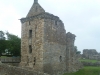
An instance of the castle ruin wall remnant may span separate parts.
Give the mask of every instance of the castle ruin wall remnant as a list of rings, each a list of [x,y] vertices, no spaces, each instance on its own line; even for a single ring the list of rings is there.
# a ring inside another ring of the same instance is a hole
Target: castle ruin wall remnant
[[[69,71],[70,72],[77,71],[78,67],[77,68],[75,67],[76,63],[74,56],[75,56],[74,45],[75,35],[69,32],[66,35],[66,31],[64,27],[64,23],[60,20],[60,18],[52,14],[45,12],[45,10],[39,5],[38,0],[34,0],[34,2],[29,12],[25,18],[21,18],[22,27],[21,38],[21,61],[20,65],[21,67],[30,68],[36,71],[39,71],[50,74],[51,75],[60,75],[64,73]]]

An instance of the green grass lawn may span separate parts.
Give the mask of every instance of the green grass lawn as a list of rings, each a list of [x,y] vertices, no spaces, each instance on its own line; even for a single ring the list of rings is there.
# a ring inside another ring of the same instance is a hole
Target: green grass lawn
[[[1,56],[0,58],[6,58],[8,56]]]
[[[1,56],[0,58],[7,58],[7,56]]]
[[[89,62],[96,63],[98,61],[96,60],[85,59],[80,59],[81,62]]]
[[[84,67],[84,68],[74,73],[68,73],[62,75],[100,75],[100,67]]]

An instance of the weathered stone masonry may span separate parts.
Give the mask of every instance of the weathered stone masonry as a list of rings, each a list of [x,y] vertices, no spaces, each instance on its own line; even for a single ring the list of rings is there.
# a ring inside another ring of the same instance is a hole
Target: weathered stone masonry
[[[32,70],[28,70],[23,68],[12,66],[0,63],[0,75],[50,75],[42,72],[37,71],[39,72],[37,72]]]
[[[100,60],[100,53],[97,52],[96,49],[84,49],[83,51],[82,58],[90,59],[95,60]]]
[[[39,5],[38,0],[34,0],[34,3],[25,19],[24,17],[23,19],[22,17],[21,21],[22,25],[21,42],[21,56],[22,54],[20,66],[23,67],[30,68],[36,71],[39,71],[50,74],[51,75],[60,75],[66,72],[70,72],[77,71],[78,68],[78,66],[76,70],[76,62],[74,57],[75,55],[74,49],[74,45],[75,35],[70,33],[70,32],[66,34],[66,30],[65,30],[63,22],[58,18],[60,17],[55,16],[52,14],[45,12],[45,10]]]

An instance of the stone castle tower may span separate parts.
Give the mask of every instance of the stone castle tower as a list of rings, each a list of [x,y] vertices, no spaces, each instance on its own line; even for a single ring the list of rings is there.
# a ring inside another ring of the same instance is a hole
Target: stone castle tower
[[[33,70],[38,71],[39,71],[53,75],[58,75],[58,73],[65,73],[67,71],[72,71],[73,64],[72,60],[73,62],[74,53],[73,55],[74,49],[74,45],[75,35],[71,34],[70,32],[66,34],[66,31],[65,31],[63,22],[58,18],[60,17],[55,16],[52,14],[45,12],[45,10],[39,5],[38,0],[34,0],[34,2],[31,8],[26,17],[21,19],[22,26],[21,41],[21,66],[26,67],[32,68]]]

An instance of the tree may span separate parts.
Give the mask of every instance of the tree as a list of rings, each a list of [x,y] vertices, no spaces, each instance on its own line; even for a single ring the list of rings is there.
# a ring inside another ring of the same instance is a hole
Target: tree
[[[78,51],[77,46],[74,46],[74,48],[76,52],[76,54],[80,54],[81,52],[82,51]]]
[[[21,45],[21,40],[18,36],[11,34],[8,32],[6,33],[7,37],[7,41],[8,45],[7,46],[8,51],[14,56],[20,56],[20,53],[21,49],[20,51]]]
[[[6,41],[4,40],[0,40],[0,56],[1,56],[3,52],[4,54],[6,47]]]
[[[82,51],[77,51],[76,54],[80,54],[81,52]]]
[[[21,44],[21,40],[18,36],[11,34],[8,32],[4,33],[3,31],[0,31],[0,55],[1,57],[2,53],[6,53],[6,55],[9,55],[10,54],[14,56],[20,56],[20,50]],[[5,38],[5,34],[7,37],[8,38]]]
[[[5,53],[6,46],[5,33],[2,31],[0,31],[0,57],[4,51]]]
[[[0,31],[0,40],[5,40],[5,35],[4,37],[5,33],[2,31]]]

